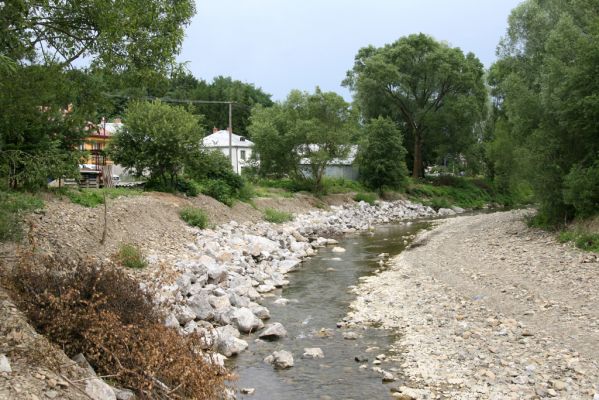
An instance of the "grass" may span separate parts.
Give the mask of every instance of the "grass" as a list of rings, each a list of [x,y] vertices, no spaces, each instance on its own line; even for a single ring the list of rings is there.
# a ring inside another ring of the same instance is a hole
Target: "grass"
[[[147,262],[144,257],[142,252],[137,246],[132,244],[127,243],[121,245],[117,253],[116,258],[118,262],[122,265],[127,268],[134,269],[142,269],[147,266]]]
[[[437,178],[420,181],[412,182],[407,186],[406,193],[410,200],[428,205],[436,209],[457,206],[468,209],[479,209],[489,204],[514,205],[519,204],[523,204],[528,200],[525,194],[511,195],[506,195],[499,193],[491,183],[486,180],[448,176],[437,177]]]
[[[202,229],[206,228],[208,224],[208,217],[202,209],[195,207],[184,207],[179,213],[181,219],[191,226],[198,227],[196,228]]]
[[[0,242],[9,241],[18,241],[22,239],[23,233],[20,222],[23,215],[36,209],[41,209],[44,205],[43,201],[35,195],[25,192],[21,192],[9,191],[11,192],[0,191]]]
[[[583,250],[592,252],[599,253],[599,234],[585,232],[565,230],[560,232],[558,238],[561,243],[572,242],[579,248]]]
[[[270,208],[266,208],[264,212],[264,219],[269,222],[274,223],[282,223],[287,222],[293,220],[293,214],[291,213],[278,210]]]
[[[363,201],[373,206],[378,197],[375,193],[363,192],[358,192],[353,198],[354,201],[358,202]]]
[[[85,207],[93,208],[104,203],[104,193],[107,198],[113,199],[122,196],[131,196],[140,195],[143,193],[141,189],[127,188],[114,188],[92,189],[70,189],[62,188],[60,189],[54,189],[53,192],[59,195],[68,197],[73,203],[81,205]]]

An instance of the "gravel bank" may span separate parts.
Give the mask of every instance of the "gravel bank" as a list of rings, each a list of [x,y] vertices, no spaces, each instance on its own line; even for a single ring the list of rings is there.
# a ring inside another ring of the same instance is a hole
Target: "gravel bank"
[[[434,229],[421,235],[408,250],[392,261],[388,270],[362,281],[356,290],[358,295],[347,318],[350,324],[365,325],[375,324],[398,331],[399,337],[392,350],[393,356],[388,358],[386,368],[398,367],[405,378],[402,389],[393,395],[399,398],[446,399],[599,399],[599,264],[597,257],[556,242],[551,235],[527,228],[522,221],[527,211],[513,211],[473,216],[463,216],[443,221]]]

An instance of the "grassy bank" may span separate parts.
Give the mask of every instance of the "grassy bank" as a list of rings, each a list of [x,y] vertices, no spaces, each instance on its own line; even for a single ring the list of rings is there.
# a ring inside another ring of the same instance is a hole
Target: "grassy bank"
[[[582,220],[577,220],[572,222],[558,232],[558,240],[563,243],[570,242],[580,249],[596,253],[599,253],[599,215]]]
[[[410,200],[428,205],[438,210],[440,208],[449,208],[453,206],[470,209],[481,209],[487,205],[514,206],[525,204],[531,201],[529,192],[525,191],[513,194],[504,194],[499,192],[490,181],[482,179],[456,177],[452,176],[442,176],[416,181],[412,181],[407,185],[406,194]]]

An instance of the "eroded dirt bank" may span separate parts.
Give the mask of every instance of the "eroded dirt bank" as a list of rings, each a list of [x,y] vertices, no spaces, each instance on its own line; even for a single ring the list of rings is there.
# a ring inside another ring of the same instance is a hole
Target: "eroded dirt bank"
[[[523,221],[526,211],[513,211],[482,215],[458,217],[441,222],[436,228],[420,236],[410,249],[391,262],[389,269],[364,281],[357,289],[358,297],[349,316],[353,322],[360,324],[377,324],[399,331],[399,338],[394,347],[395,355],[387,361],[387,368],[398,367],[407,380],[396,386],[404,386],[394,396],[399,398],[506,399],[599,399],[599,264],[597,257],[556,242],[551,235],[527,228]]]

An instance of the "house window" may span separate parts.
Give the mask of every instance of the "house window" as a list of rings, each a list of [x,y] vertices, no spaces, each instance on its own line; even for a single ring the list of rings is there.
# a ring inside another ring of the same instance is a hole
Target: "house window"
[[[245,160],[244,161],[246,160],[246,151],[244,150],[240,150],[240,156],[241,160]]]

